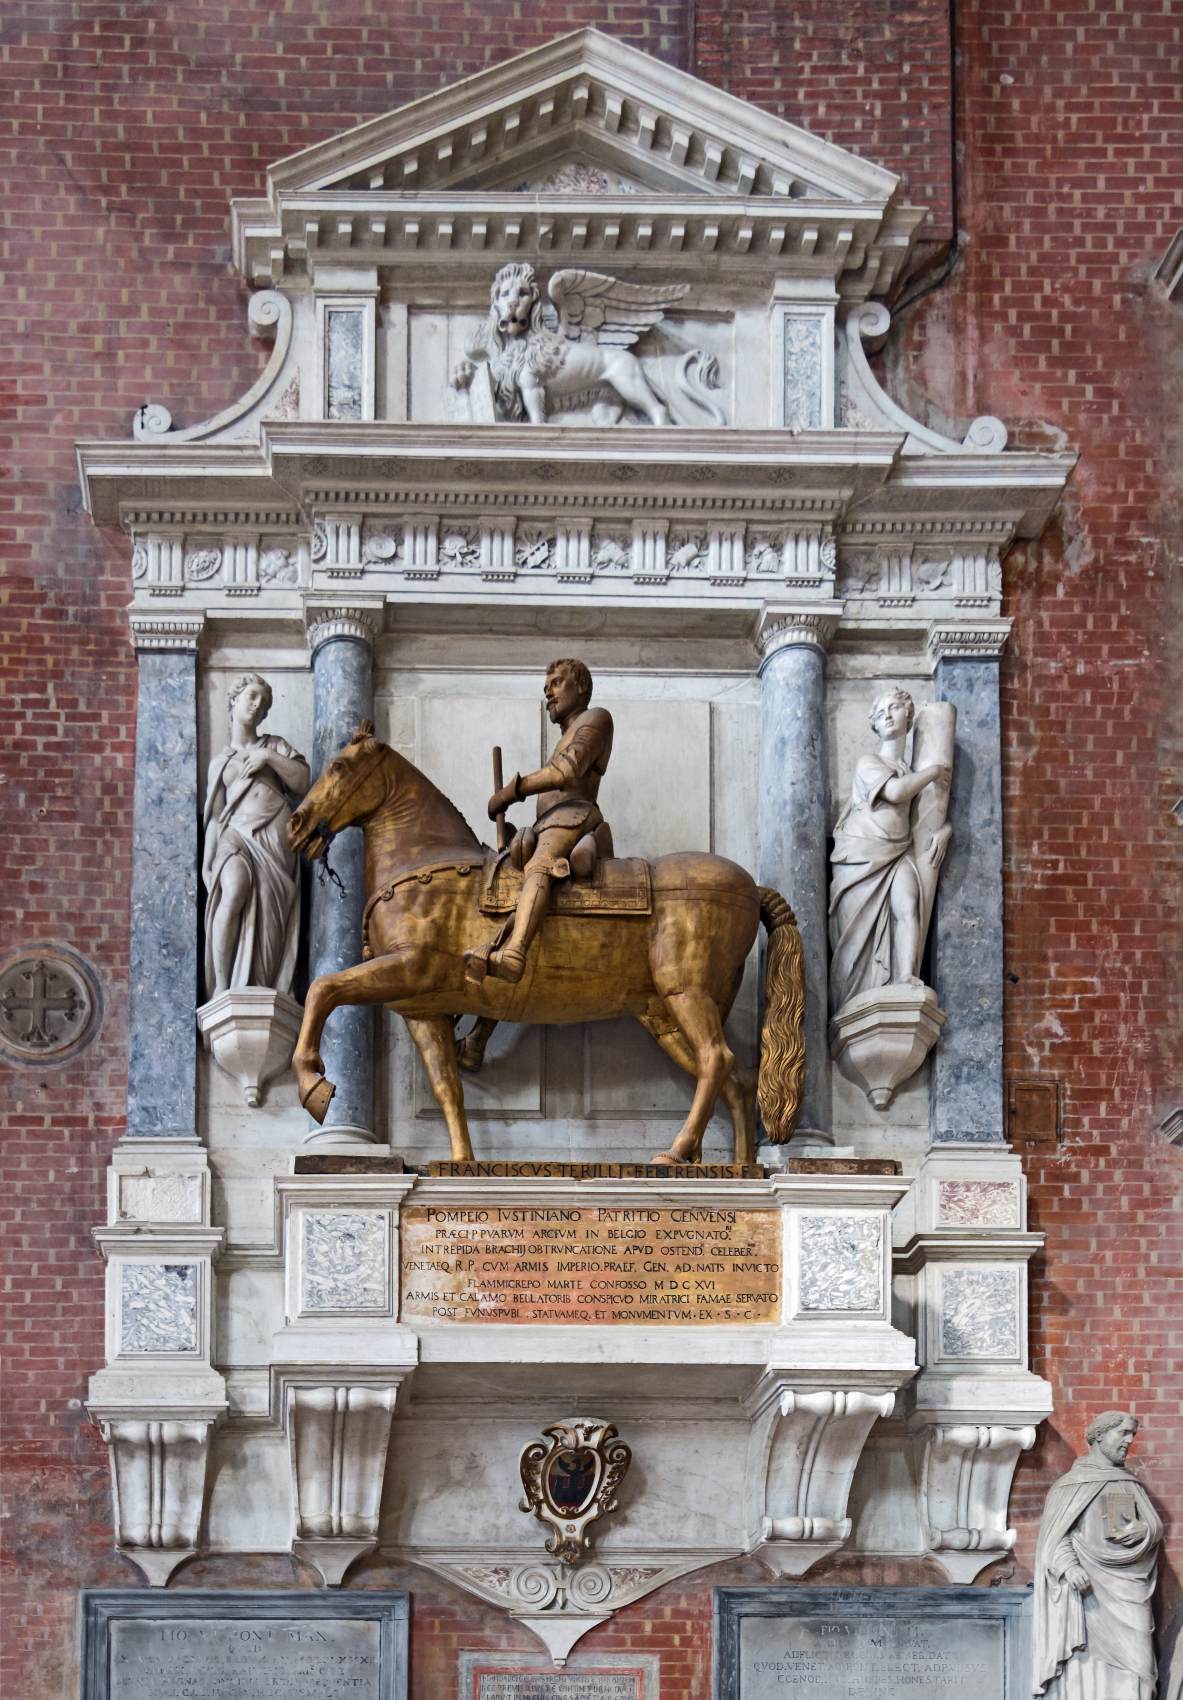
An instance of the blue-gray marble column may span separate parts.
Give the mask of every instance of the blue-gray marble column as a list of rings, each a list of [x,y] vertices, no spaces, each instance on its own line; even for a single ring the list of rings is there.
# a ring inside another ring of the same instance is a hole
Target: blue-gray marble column
[[[129,1006],[128,1137],[196,1137],[196,1007],[198,1003],[198,809],[196,701],[196,654],[202,616],[132,621],[138,653],[138,691],[134,785]]]
[[[947,1022],[930,1058],[930,1137],[932,1142],[995,1143],[1004,1142],[1002,812],[1000,750],[999,664],[1006,627],[991,627],[933,628],[928,641],[935,659],[934,697],[957,707],[956,737],[949,820],[954,832],[937,891],[931,937],[931,979]]]
[[[827,943],[829,792],[825,711],[825,653],[837,624],[837,612],[828,603],[822,607],[767,606],[756,633],[761,655],[761,729],[759,774],[758,873],[760,883],[774,887],[791,903],[802,935],[806,983],[806,1067],[804,1093],[795,1136],[822,1135],[827,1141],[832,1120],[828,1039],[828,947]]]
[[[309,637],[314,683],[313,776],[315,780],[361,722],[373,715],[373,639],[377,621],[372,610],[336,607],[309,610]],[[373,1070],[375,1025],[378,1013],[372,1007],[341,1006],[328,1017],[320,1047],[327,1077],[337,1087],[321,1128],[312,1124],[308,1142],[338,1143],[352,1139],[374,1141]],[[366,899],[363,833],[355,826],[336,835],[328,855],[345,891],[332,882],[314,876],[311,901],[309,966],[310,979],[350,967],[361,961],[363,917]]]

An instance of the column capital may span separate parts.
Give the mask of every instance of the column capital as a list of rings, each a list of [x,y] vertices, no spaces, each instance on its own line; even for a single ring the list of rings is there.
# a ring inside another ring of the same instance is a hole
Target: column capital
[[[205,614],[201,612],[178,614],[158,614],[133,607],[129,612],[129,631],[132,643],[137,653],[145,651],[166,651],[196,653],[205,621]]]
[[[812,601],[793,603],[765,603],[757,618],[753,639],[764,665],[778,650],[792,646],[808,646],[825,654],[838,627],[844,606],[842,601]]]
[[[974,659],[999,660],[1003,654],[1013,623],[1009,618],[969,622],[941,620],[930,624],[926,637],[926,646],[934,668],[943,660],[956,659]]]
[[[367,599],[351,598],[347,601],[334,599],[325,602],[309,601],[305,603],[304,613],[310,656],[314,656],[321,645],[333,639],[344,637],[371,647],[383,624],[384,603],[381,598]]]

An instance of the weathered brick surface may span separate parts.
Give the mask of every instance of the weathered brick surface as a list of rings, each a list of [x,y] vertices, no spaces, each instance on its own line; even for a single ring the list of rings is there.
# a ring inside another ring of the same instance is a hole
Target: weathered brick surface
[[[261,358],[244,340],[244,292],[228,270],[227,200],[258,191],[267,162],[558,32],[592,22],[900,172],[944,236],[951,212],[948,16],[938,0],[810,0],[733,7],[592,0],[542,7],[469,0],[136,5],[10,0],[1,19],[5,183],[0,525],[5,584],[3,675],[9,735],[3,751],[5,942],[59,939],[88,955],[103,977],[107,1007],[100,1037],[73,1066],[4,1076],[5,1419],[7,1600],[0,1691],[19,1700],[54,1700],[76,1692],[75,1589],[129,1578],[109,1548],[104,1451],[80,1409],[87,1378],[101,1359],[101,1274],[89,1230],[103,1215],[103,1165],[124,1118],[125,998],[134,672],[125,632],[127,550],[80,514],[71,441],[122,434],[139,403],[162,398],[183,424],[211,413],[247,386]],[[1046,1481],[1064,1467],[1090,1411],[1126,1402],[1147,1420],[1141,1467],[1169,1511],[1183,1492],[1180,1158],[1153,1131],[1179,1097],[1177,829],[1167,811],[1183,786],[1166,732],[1178,693],[1180,609],[1183,311],[1158,299],[1147,280],[1183,203],[1182,25],[1172,2],[962,0],[959,6],[962,267],[900,327],[901,375],[950,416],[997,411],[1033,444],[1070,439],[1084,455],[1057,528],[1007,563],[1006,594],[1017,637],[1006,667],[1008,1068],[1065,1081],[1064,1146],[1030,1161],[1033,1224],[1049,1234],[1032,1307],[1036,1364],[1056,1385],[1058,1413],[1020,1472],[1014,1506],[1026,1565]],[[424,1579],[369,1566],[359,1584],[415,1586],[414,1700],[450,1696],[459,1649],[534,1645],[501,1616]],[[709,1693],[709,1592],[690,1578],[596,1632],[586,1647],[661,1649],[669,1691],[701,1700]],[[308,1581],[285,1560],[193,1566],[189,1585]],[[815,1579],[927,1581],[928,1569],[844,1565]]]

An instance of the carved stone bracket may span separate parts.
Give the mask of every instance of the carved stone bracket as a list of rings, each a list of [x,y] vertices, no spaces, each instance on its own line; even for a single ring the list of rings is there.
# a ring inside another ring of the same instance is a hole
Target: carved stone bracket
[[[175,1568],[198,1550],[205,1499],[211,1432],[227,1409],[224,1378],[212,1366],[213,1264],[221,1248],[223,1230],[209,1226],[210,1190],[207,1156],[194,1140],[166,1139],[124,1140],[108,1173],[109,1222],[94,1232],[106,1262],[106,1366],[91,1378],[87,1407],[109,1450],[115,1547],[141,1570],[151,1586],[164,1587]]]
[[[1006,447],[1007,431],[1002,421],[986,414],[972,420],[961,442],[933,430],[911,417],[882,389],[867,362],[862,341],[882,342],[890,326],[891,314],[879,301],[862,303],[846,315],[845,326],[848,403],[856,418],[847,417],[847,425],[867,423],[883,428],[893,428],[906,433],[904,454],[931,452],[973,454],[1001,453]]]
[[[285,1421],[292,1465],[294,1498],[292,1553],[316,1569],[327,1586],[338,1586],[355,1560],[377,1545],[379,1515],[391,1424],[399,1382],[373,1385],[287,1386]]]
[[[266,987],[231,988],[197,1009],[198,1026],[218,1067],[237,1083],[249,1108],[261,1104],[266,1083],[286,1070],[291,1059],[302,1016],[302,1006],[289,997]]]
[[[841,1547],[851,1534],[851,1522],[846,1513],[851,1482],[866,1439],[875,1421],[891,1413],[895,1397],[893,1390],[795,1388],[782,1386],[777,1393],[769,1432],[763,1515],[755,1555],[773,1575],[796,1577],[803,1575],[821,1558]]]
[[[205,1495],[210,1435],[218,1417],[194,1415],[188,1418],[115,1418],[99,1420],[100,1432],[107,1445],[111,1477],[115,1544],[118,1551],[140,1569],[151,1587],[164,1587],[175,1569],[197,1551]]]
[[[1015,1426],[1001,1424],[933,1423],[920,1413],[911,1424],[920,1450],[919,1466],[923,1527],[928,1549],[954,1583],[969,1584],[984,1567],[1014,1547],[1017,1531],[1007,1528],[1007,1510],[1011,1485],[1020,1454],[1034,1444],[1036,1430],[1033,1425]]]
[[[575,1568],[555,1561],[525,1560],[508,1551],[469,1552],[418,1549],[387,1555],[415,1562],[505,1611],[536,1635],[551,1657],[555,1668],[562,1669],[576,1643],[591,1630],[610,1619],[615,1612],[690,1571],[736,1556],[735,1549],[703,1551],[688,1557],[651,1552],[622,1554],[619,1559],[598,1558]]]

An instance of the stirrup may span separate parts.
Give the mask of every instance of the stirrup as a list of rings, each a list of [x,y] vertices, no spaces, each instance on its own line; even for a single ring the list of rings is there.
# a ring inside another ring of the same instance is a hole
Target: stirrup
[[[528,953],[507,948],[492,952],[487,961],[487,972],[494,977],[512,984],[518,984],[524,975]]]

